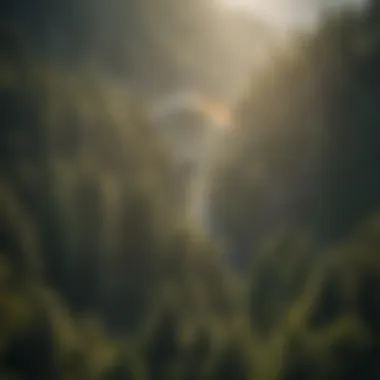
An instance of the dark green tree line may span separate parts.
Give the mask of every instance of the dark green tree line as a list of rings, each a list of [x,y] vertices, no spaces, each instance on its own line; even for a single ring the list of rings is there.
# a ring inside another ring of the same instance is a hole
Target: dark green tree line
[[[221,160],[220,170],[215,173],[214,190],[211,200],[211,213],[214,217],[216,228],[224,237],[228,235],[233,252],[237,252],[243,264],[266,236],[290,228],[311,229],[318,243],[324,246],[343,238],[354,228],[379,208],[379,188],[378,171],[380,164],[377,127],[379,116],[377,104],[380,97],[377,65],[380,55],[378,11],[373,5],[361,13],[346,11],[327,18],[316,35],[300,36],[291,49],[274,56],[273,66],[252,80],[251,88],[237,109],[236,136],[234,143],[227,142],[228,158]]]
[[[140,105],[133,100],[130,93],[106,81],[98,73],[79,69],[67,70],[37,61],[22,49],[10,49],[0,64],[0,376],[5,379],[212,380],[376,379],[379,375],[379,224],[376,215],[378,186],[377,111],[378,9],[374,5],[362,14],[331,15],[316,35],[300,38],[293,50],[263,76],[237,110],[238,133],[231,137],[212,190],[211,211],[218,231],[229,244],[237,262],[249,274],[240,279],[233,275],[212,237],[185,222],[173,205],[172,167]]]

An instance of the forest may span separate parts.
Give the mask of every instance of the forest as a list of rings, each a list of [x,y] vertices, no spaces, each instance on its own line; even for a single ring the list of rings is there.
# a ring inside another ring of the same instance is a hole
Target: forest
[[[79,58],[83,40],[78,39],[63,63],[45,49],[48,26],[38,18],[49,2],[37,0],[32,18],[29,3],[19,0],[20,8],[5,6],[0,32],[0,380],[377,380],[380,374],[380,2],[373,0],[360,12],[349,9],[326,15],[316,31],[297,34],[288,49],[274,49],[272,62],[245,78],[242,94],[234,110],[233,127],[224,138],[209,173],[206,210],[211,223],[210,230],[188,220],[175,203],[178,191],[172,159],[159,139],[141,96]],[[144,69],[125,54],[117,69]],[[59,11],[59,0],[54,11],[62,14],[62,23],[73,26],[71,16]],[[159,72],[172,73],[163,59]],[[216,91],[216,83],[212,79],[209,88]],[[229,84],[217,89],[226,93]],[[90,38],[85,29],[80,38]],[[134,68],[120,64],[132,61]],[[155,95],[160,83],[153,83]],[[130,1],[131,7],[141,3]]]

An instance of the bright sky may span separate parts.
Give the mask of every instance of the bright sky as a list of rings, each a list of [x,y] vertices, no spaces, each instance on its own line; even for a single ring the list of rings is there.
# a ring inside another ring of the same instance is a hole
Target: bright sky
[[[255,12],[258,15],[279,26],[291,26],[295,25],[306,26],[313,24],[317,16],[320,9],[331,7],[335,8],[337,6],[349,4],[359,5],[365,3],[367,0],[214,0],[232,9]]]

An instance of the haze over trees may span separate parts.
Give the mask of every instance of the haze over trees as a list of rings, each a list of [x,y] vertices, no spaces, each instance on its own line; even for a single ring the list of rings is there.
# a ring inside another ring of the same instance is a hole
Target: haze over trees
[[[258,56],[264,54],[274,37],[274,33],[271,28],[259,19],[237,16],[230,12],[224,12],[214,5],[212,1],[196,0],[189,2],[185,0],[83,0],[53,1],[39,0],[32,2],[20,0],[4,4],[0,18],[9,23],[21,24],[27,37],[41,53],[56,65],[84,65],[94,66],[110,78],[131,87],[140,97],[155,98],[183,88],[189,88],[229,101],[234,100],[245,80],[245,76],[249,73]]]
[[[380,374],[379,280],[380,276],[379,163],[378,134],[380,90],[378,67],[380,60],[380,7],[375,0],[361,13],[345,12],[327,17],[315,34],[296,37],[291,49],[278,52],[272,65],[250,80],[249,88],[236,109],[236,126],[221,145],[221,154],[212,173],[207,212],[212,220],[212,232],[187,222],[173,202],[178,189],[173,178],[173,164],[132,85],[116,84],[99,69],[71,61],[69,65],[55,63],[32,44],[25,43],[16,32],[31,22],[35,32],[46,39],[44,25],[28,17],[26,9],[7,8],[18,28],[1,30],[2,50],[0,69],[0,379],[214,380],[377,379]],[[43,8],[43,2],[36,2],[35,15]],[[75,17],[82,17],[79,7]]]

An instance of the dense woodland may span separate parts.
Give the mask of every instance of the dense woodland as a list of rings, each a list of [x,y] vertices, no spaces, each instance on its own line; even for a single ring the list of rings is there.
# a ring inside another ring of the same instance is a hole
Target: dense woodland
[[[79,65],[59,66],[45,59],[14,31],[3,27],[0,78],[0,176],[0,378],[8,380],[42,379],[163,380],[339,380],[380,379],[380,179],[379,125],[380,121],[380,6],[374,0],[363,13],[345,12],[329,16],[315,34],[298,36],[290,50],[278,52],[271,67],[253,77],[237,108],[234,136],[226,138],[224,152],[214,165],[207,209],[213,224],[212,234],[188,223],[173,205],[176,189],[171,163],[144,111],[144,105],[134,99],[133,94],[111,83],[96,71]]]
[[[272,45],[273,33],[265,23],[255,18],[245,18],[230,12],[218,12],[213,5],[214,0],[116,0],[36,0],[32,3],[28,0],[3,0],[0,19],[26,32],[39,54],[55,64],[76,67],[86,61],[100,70],[106,71],[109,78],[120,83],[127,81],[134,94],[154,98],[182,86],[200,90],[215,97],[229,100],[234,99],[246,80],[246,75],[256,63],[252,58],[256,53],[266,51],[268,45]]]

